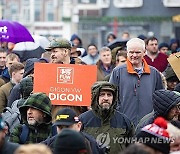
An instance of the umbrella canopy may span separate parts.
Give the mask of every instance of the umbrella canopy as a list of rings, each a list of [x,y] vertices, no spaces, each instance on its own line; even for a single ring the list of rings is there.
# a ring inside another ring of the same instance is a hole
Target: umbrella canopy
[[[34,42],[34,40],[29,32],[26,27],[17,22],[5,20],[0,20],[0,42],[9,42],[16,43],[29,41],[30,42]]]
[[[37,35],[32,35],[33,39],[34,39],[35,43],[44,48],[44,49],[48,47],[50,42],[46,37]]]
[[[33,42],[22,42],[15,44],[15,46],[12,51],[13,53],[17,54],[20,58],[21,62],[23,62],[30,58],[40,58],[42,53],[46,52],[46,50],[42,48],[42,47],[37,44]]]
[[[126,47],[127,40],[123,40],[117,39],[107,45],[107,47],[108,47],[112,50],[117,47],[124,47],[122,48]]]

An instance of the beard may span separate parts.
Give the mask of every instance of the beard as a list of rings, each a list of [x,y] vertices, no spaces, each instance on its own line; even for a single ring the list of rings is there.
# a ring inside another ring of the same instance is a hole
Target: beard
[[[38,125],[39,124],[43,123],[44,119],[42,118],[40,118],[36,120],[33,118],[29,119],[27,119],[28,124],[34,126]]]
[[[151,55],[157,55],[158,51],[150,51]]]
[[[38,124],[38,122],[34,119],[30,120],[27,120],[28,124],[34,126]]]
[[[107,102],[104,103],[100,105],[103,111],[104,110],[109,110],[111,105]]]
[[[101,109],[102,115],[104,116],[108,114],[109,112],[109,110],[111,106],[112,105],[107,102],[103,102],[105,103],[99,105]]]

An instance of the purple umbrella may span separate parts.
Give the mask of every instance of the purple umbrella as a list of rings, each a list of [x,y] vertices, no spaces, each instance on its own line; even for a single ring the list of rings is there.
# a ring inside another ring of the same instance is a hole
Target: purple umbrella
[[[27,42],[34,42],[34,40],[29,32],[26,28],[26,27],[17,22],[4,20],[0,20],[0,42],[9,42],[16,43],[29,41]]]

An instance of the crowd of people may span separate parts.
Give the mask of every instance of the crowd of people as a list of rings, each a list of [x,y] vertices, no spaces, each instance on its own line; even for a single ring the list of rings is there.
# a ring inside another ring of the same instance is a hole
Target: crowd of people
[[[86,50],[84,47],[81,39],[78,35],[73,34],[70,40],[64,38],[52,39],[45,52],[40,57],[32,58],[22,61],[13,51],[9,52],[3,48],[0,49],[0,151],[1,154],[53,154],[113,154],[117,153],[128,154],[173,154],[180,153],[180,85],[178,76],[174,71],[168,61],[168,57],[180,51],[180,45],[177,39],[172,39],[170,44],[164,43],[159,43],[157,37],[146,37],[142,35],[132,39],[127,31],[122,37],[122,41],[118,45],[116,36],[112,33],[108,33],[107,41],[103,47],[99,49],[95,44],[89,44]],[[74,106],[52,105],[50,98],[43,92],[33,93],[34,69],[34,63],[74,64],[79,65],[97,65],[97,81],[91,86],[91,106],[87,107],[79,106]]]

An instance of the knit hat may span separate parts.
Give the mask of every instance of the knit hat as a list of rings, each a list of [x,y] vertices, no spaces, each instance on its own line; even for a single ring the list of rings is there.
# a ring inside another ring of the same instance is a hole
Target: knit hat
[[[171,80],[174,76],[178,82],[178,79],[174,71],[171,66],[168,66],[164,73],[166,80]]]
[[[68,108],[64,108],[60,110],[59,110],[56,115],[55,120],[56,120],[54,124],[56,125],[60,125],[69,126],[79,122],[79,119],[76,115],[75,111],[71,110],[73,109]]]
[[[148,125],[142,128],[138,135],[137,136],[138,142],[139,142],[148,146],[165,154],[169,154],[170,148],[170,142],[169,135],[166,129],[167,129],[167,123],[165,119],[161,117],[159,117],[154,120],[154,123]]]
[[[153,105],[154,111],[156,116],[161,116],[165,117],[168,113],[170,109],[177,105],[180,101],[180,96],[178,95],[174,92],[169,90],[162,89],[160,90],[156,90],[153,94]]]
[[[25,69],[23,76],[24,77],[25,77],[31,73],[34,69],[34,64],[35,62],[39,62],[39,59],[37,58],[30,58],[26,60],[25,68],[24,71]]]
[[[160,43],[158,47],[159,51],[162,47],[167,47],[169,50],[169,45],[168,44],[163,42],[164,43]]]
[[[30,96],[30,94],[33,90],[33,77],[29,76],[28,76],[24,78],[20,81],[20,92],[22,96],[22,98],[26,98]]]
[[[55,141],[54,146],[54,154],[77,154],[81,152],[86,153],[87,153],[87,149],[85,141],[85,138],[78,132],[71,129],[63,129],[61,133],[59,134],[58,135]]]
[[[147,37],[145,35],[141,34],[136,38],[139,38],[143,40],[147,39]]]

